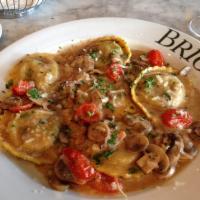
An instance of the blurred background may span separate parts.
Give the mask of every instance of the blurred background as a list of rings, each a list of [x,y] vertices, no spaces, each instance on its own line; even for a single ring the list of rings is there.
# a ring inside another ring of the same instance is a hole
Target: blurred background
[[[126,17],[142,19],[158,23],[172,27],[180,30],[187,33],[190,33],[188,29],[188,22],[192,17],[200,15],[200,0],[130,0],[61,0],[46,0],[43,4],[30,15],[25,16],[21,18],[13,19],[4,19],[0,18],[0,24],[2,24],[3,30],[3,35],[0,41],[0,50],[17,40],[28,34],[49,26],[73,20],[86,18],[97,17]]]

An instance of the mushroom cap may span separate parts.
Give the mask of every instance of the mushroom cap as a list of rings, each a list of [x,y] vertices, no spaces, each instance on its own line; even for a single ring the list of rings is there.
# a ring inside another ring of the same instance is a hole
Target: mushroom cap
[[[157,145],[153,144],[150,144],[147,149],[147,152],[150,152],[154,154],[159,157],[158,166],[159,164],[159,171],[162,173],[168,170],[170,164],[169,159],[167,155],[163,149]]]
[[[146,119],[139,115],[133,114],[135,115],[127,114],[124,118],[125,123],[132,128],[134,132],[143,133],[147,134],[148,133],[152,131],[152,126],[150,122]]]
[[[56,162],[54,166],[54,171],[56,176],[60,181],[65,182],[74,182],[74,180],[72,175],[67,166],[63,160],[63,159],[61,156]]]
[[[110,133],[110,129],[106,123],[102,122],[96,122],[98,123],[91,124],[88,130],[88,138],[92,141],[102,144],[104,144],[105,141],[107,137]]]
[[[196,139],[198,139],[196,138],[200,139],[200,121],[195,121],[197,122],[193,122],[190,128],[191,128],[191,133],[193,138]]]
[[[137,135],[130,136],[125,139],[126,148],[134,152],[139,152],[143,151],[147,148],[149,144],[149,140],[148,139],[145,135],[141,134],[135,134]]]
[[[150,144],[146,150],[145,154],[136,162],[137,164],[142,170],[145,174],[149,174],[150,173],[154,170],[155,170],[160,173],[165,173],[168,169],[170,165],[169,159],[167,155],[163,149],[157,145],[153,144]]]

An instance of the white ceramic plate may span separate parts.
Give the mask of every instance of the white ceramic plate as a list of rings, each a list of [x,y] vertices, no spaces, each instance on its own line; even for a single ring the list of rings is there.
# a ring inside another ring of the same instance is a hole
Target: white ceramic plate
[[[0,85],[2,89],[5,86],[3,80],[6,74],[13,64],[23,56],[28,53],[39,52],[56,52],[61,47],[86,39],[106,35],[117,35],[122,37],[128,41],[129,45],[133,48],[156,48],[161,50],[169,62],[175,66],[182,66],[189,65],[193,67],[191,78],[197,88],[199,87],[200,73],[200,42],[188,35],[168,27],[149,22],[134,19],[118,18],[94,18],[66,23],[51,27],[30,35],[16,42],[0,52]],[[28,165],[23,161],[19,161],[2,152],[0,155],[0,200],[34,200],[38,199],[47,200],[78,200],[95,199],[94,197],[80,196],[80,194],[69,192],[57,192],[43,186],[45,185],[44,180],[33,167]],[[162,186],[135,193],[129,195],[128,199],[141,200],[189,200],[199,200],[200,172],[200,154],[188,167],[172,179]],[[113,198],[105,198],[108,199],[115,199]]]

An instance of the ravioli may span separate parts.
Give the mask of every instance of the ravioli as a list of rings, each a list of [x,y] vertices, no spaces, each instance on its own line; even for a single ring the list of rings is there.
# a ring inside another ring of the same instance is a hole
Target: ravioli
[[[2,117],[2,121],[5,121],[6,126],[7,126],[5,130],[1,129],[0,138],[1,136],[1,142],[4,148],[14,155],[20,158],[31,161],[38,164],[46,163],[50,163],[54,160],[49,159],[47,155],[48,154],[47,150],[49,150],[53,145],[56,139],[59,132],[59,123],[58,119],[54,114],[54,113],[49,111],[45,111],[41,109],[33,109],[18,113],[16,115],[5,113]]]
[[[158,75],[161,76],[163,74],[172,74],[176,72],[174,68],[169,67],[161,66],[163,67],[157,66],[153,66],[155,67],[151,67],[147,68],[140,72],[140,73],[133,82],[132,84],[131,91],[132,98],[133,100],[144,113],[148,118],[152,119],[152,116],[145,106],[141,103],[140,99],[137,94],[137,88],[141,81],[145,79],[146,76],[154,76]],[[153,98],[155,97],[151,97],[152,100],[152,101],[156,102],[155,101]],[[146,99],[147,97],[149,98],[148,94],[148,90],[147,92]],[[160,100],[158,98],[158,104],[160,104]],[[141,87],[143,88],[140,88],[140,91],[145,88]],[[174,80],[179,83],[177,80],[177,79]],[[168,86],[168,81],[167,84]],[[184,93],[183,91],[182,93]],[[182,85],[181,86],[182,88]],[[157,94],[156,95],[157,97]]]
[[[122,147],[117,150],[117,151],[113,153],[111,157],[104,161],[101,165],[97,166],[98,171],[103,172],[109,175],[116,177],[121,177],[125,178],[130,177],[130,174],[128,172],[128,171],[132,164],[137,158],[138,157],[138,153],[136,153],[130,152],[124,149],[124,147]]]
[[[154,81],[155,83],[155,87],[150,88],[150,91],[147,89],[142,91],[144,98],[157,106],[166,107],[171,107],[176,108],[180,106],[184,101],[185,97],[185,89],[183,84],[180,80],[180,79],[173,75],[169,74],[158,74],[160,75],[156,75],[145,78],[144,79],[143,84],[146,80],[147,81],[150,79]]]
[[[98,67],[106,66],[106,65],[110,64],[110,62],[111,58],[115,59],[118,61],[122,62],[122,64],[126,64],[130,59],[131,55],[131,51],[127,44],[122,38],[114,36],[109,36],[100,38],[99,39],[94,41],[87,47],[86,48],[90,55],[94,58],[95,62],[95,66]]]
[[[13,72],[12,70],[10,76],[14,80],[15,85],[16,84],[21,80],[23,80],[34,81],[37,88],[42,91],[46,92],[50,90],[52,88],[52,84],[59,78],[59,67],[57,63],[54,59],[54,56],[50,54],[30,54],[32,55],[28,55],[19,62],[16,66]]]

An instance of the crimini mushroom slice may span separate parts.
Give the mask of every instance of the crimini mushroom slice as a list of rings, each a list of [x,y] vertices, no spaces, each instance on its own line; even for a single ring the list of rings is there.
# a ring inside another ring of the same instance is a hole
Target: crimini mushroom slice
[[[198,150],[194,144],[193,142],[188,135],[189,134],[183,134],[182,137],[184,145],[184,148],[182,152],[182,159],[192,159],[197,155],[198,151]]]
[[[170,166],[176,166],[180,158],[181,154],[182,151],[183,153],[184,145],[184,144],[181,136],[177,134],[173,133],[167,133],[169,134],[164,134],[162,140],[162,142],[165,146],[167,155],[168,155],[170,163]]]
[[[92,141],[97,143],[104,144],[106,139],[106,137],[107,139],[109,135],[110,136],[111,132],[110,134],[110,129],[106,123],[104,122],[96,122],[98,123],[91,124],[88,130],[88,138]]]
[[[195,121],[197,122],[193,122],[190,128],[191,128],[191,135],[192,139],[200,139],[200,121]]]
[[[131,126],[131,132],[134,132],[147,134],[151,132],[152,130],[152,126],[150,122],[146,119],[139,115],[135,114],[126,114],[124,118],[124,122],[129,126]]]
[[[125,139],[126,148],[134,152],[139,152],[143,151],[147,148],[149,144],[149,140],[148,139],[145,135],[141,134],[135,134],[137,135],[133,135],[129,136],[126,138]]]
[[[145,154],[136,162],[137,164],[145,174],[149,174],[150,173],[154,170],[156,170],[160,173],[163,173],[167,171],[169,167],[170,164],[169,159],[167,155],[163,149],[157,145],[153,144],[150,144],[146,150]]]
[[[59,157],[54,166],[54,171],[56,176],[60,181],[65,182],[75,182],[75,181],[70,171],[64,161],[62,157],[63,156]]]

